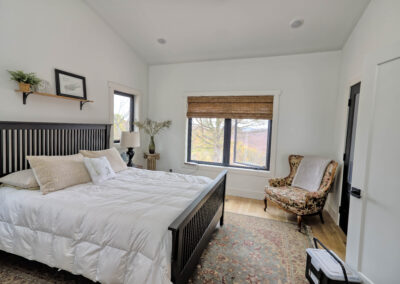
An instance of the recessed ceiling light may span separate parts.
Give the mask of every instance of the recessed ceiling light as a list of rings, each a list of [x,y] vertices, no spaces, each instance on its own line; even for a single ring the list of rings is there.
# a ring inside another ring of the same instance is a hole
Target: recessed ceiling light
[[[301,27],[304,23],[304,19],[295,19],[291,21],[290,24],[291,28],[297,28]]]
[[[166,40],[163,38],[159,38],[158,40],[157,38],[157,42],[160,44],[166,44]]]

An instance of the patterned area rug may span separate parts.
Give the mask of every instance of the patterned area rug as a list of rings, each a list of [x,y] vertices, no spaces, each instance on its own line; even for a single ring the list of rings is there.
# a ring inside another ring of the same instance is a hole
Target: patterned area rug
[[[297,284],[308,283],[305,278],[306,248],[311,246],[311,233],[309,227],[303,227],[303,233],[298,233],[296,224],[282,222],[261,218],[229,213],[225,213],[225,225],[214,232],[213,238],[202,256],[199,264],[189,283],[252,283]],[[82,277],[73,275],[67,272],[58,270],[33,261],[29,261],[19,257],[2,252],[0,252],[0,283],[5,284],[15,283],[19,284],[26,283],[34,284],[67,283],[94,283]]]
[[[312,246],[312,240],[311,229],[307,226],[303,226],[302,233],[298,232],[297,224],[283,222],[231,213],[226,213],[224,226],[216,231],[208,247],[204,252],[200,262],[190,282],[195,284],[202,283],[252,283],[297,284],[308,283],[305,277],[306,254],[305,249]]]
[[[74,275],[65,271],[58,271],[58,269],[52,268],[40,263],[34,261],[30,261],[20,257],[2,252],[0,252],[0,283],[3,284],[53,284],[84,284],[88,283],[92,284],[95,283],[81,276]]]

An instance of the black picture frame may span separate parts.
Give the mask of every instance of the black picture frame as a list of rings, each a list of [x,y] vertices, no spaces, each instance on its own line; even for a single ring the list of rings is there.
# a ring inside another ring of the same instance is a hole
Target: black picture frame
[[[55,69],[56,92],[57,95],[67,97],[80,99],[87,100],[86,81],[85,77],[58,69]],[[81,80],[82,82],[82,96],[76,95],[72,93],[63,92],[60,79],[60,75],[62,75],[70,77]]]

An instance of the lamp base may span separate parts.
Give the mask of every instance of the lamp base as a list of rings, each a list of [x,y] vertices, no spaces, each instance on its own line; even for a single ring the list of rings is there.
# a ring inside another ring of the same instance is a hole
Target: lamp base
[[[129,158],[129,160],[127,164],[128,167],[133,167],[134,165],[132,161],[132,160],[134,156],[135,152],[134,152],[132,147],[128,147],[128,151],[126,152]]]

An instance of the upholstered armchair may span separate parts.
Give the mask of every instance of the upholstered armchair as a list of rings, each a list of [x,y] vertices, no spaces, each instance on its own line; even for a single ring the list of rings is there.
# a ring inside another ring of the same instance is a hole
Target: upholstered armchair
[[[267,208],[267,201],[270,200],[282,208],[297,215],[297,222],[299,227],[299,231],[301,231],[302,216],[309,215],[319,215],[322,223],[324,223],[322,213],[328,194],[333,183],[338,163],[332,160],[328,165],[326,169],[319,188],[317,192],[310,192],[301,188],[293,187],[291,185],[303,156],[297,155],[289,155],[290,173],[287,177],[283,178],[269,179],[269,186],[266,186],[265,191],[265,197],[264,201],[265,205],[264,212]]]

